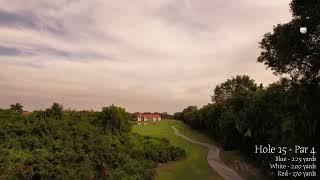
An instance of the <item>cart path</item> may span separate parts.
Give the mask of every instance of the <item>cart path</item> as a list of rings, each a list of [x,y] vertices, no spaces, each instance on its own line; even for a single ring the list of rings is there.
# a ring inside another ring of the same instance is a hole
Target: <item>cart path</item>
[[[208,162],[211,167],[212,168],[221,176],[226,180],[243,180],[235,171],[227,166],[221,161],[220,156],[220,149],[215,146],[207,143],[203,143],[192,139],[188,137],[181,134],[180,133],[178,129],[177,130],[174,126],[170,126],[174,129],[175,134],[192,143],[201,145],[202,146],[206,147],[209,149],[207,157]]]

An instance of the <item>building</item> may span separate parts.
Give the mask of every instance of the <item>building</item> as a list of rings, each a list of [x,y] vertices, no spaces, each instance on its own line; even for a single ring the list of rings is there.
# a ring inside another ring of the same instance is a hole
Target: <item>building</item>
[[[139,121],[143,122],[148,121],[159,121],[161,120],[161,116],[158,114],[149,114],[137,113],[136,116],[136,120]]]
[[[32,114],[32,112],[24,111],[21,113],[23,116],[28,116]]]

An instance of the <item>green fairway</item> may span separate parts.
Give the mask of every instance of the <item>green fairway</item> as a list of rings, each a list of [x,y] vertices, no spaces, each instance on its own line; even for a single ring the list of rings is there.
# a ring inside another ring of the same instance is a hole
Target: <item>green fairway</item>
[[[135,125],[133,128],[133,132],[136,132],[140,134],[155,137],[163,137],[168,139],[172,145],[177,146],[183,148],[186,152],[186,158],[179,161],[166,164],[163,165],[157,169],[157,179],[164,180],[174,180],[178,179],[187,180],[201,179],[205,180],[210,179],[216,180],[217,179],[222,179],[217,173],[212,170],[207,161],[207,149],[198,145],[193,144],[175,135],[173,130],[170,126],[175,126],[182,133],[193,139],[198,140],[202,142],[210,142],[210,140],[204,136],[192,130],[186,125],[178,121],[172,120],[164,120],[154,124],[144,125]]]

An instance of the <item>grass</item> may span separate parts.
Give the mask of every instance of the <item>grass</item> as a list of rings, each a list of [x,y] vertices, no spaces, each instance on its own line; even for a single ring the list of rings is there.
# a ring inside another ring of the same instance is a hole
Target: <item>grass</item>
[[[175,135],[173,130],[170,126],[175,126],[183,134],[193,139],[203,142],[208,142],[213,143],[210,139],[199,133],[191,129],[186,125],[178,121],[172,120],[163,120],[155,124],[143,125],[135,125],[132,131],[143,135],[155,137],[163,137],[168,139],[172,145],[177,146],[183,148],[186,152],[186,158],[176,162],[171,162],[163,165],[157,168],[157,175],[156,179],[165,180],[173,180],[177,179],[190,180],[198,179],[213,180],[222,179],[217,173],[212,170],[207,161],[207,156],[208,150],[200,145],[193,144],[185,140],[180,137]]]

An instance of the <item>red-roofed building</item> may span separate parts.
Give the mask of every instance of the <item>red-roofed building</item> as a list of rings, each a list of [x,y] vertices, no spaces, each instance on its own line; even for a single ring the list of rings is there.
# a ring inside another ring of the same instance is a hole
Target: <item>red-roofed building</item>
[[[21,113],[23,116],[28,116],[32,114],[32,112],[24,111]]]
[[[149,114],[137,113],[136,116],[137,121],[142,121],[140,122],[149,121],[159,121],[161,120],[161,116],[158,114]]]

